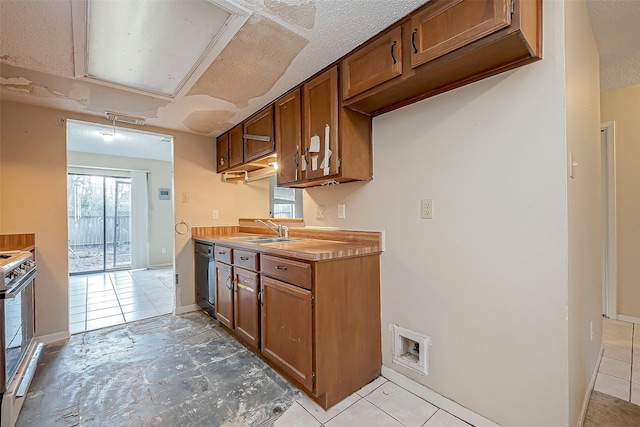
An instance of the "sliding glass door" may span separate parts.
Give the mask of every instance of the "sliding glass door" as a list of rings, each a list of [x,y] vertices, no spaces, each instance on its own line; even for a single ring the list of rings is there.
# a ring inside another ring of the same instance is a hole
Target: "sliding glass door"
[[[94,175],[73,174],[69,173],[67,187],[68,195],[68,232],[69,270],[71,274],[130,268],[131,264],[131,179],[127,177],[117,177]]]

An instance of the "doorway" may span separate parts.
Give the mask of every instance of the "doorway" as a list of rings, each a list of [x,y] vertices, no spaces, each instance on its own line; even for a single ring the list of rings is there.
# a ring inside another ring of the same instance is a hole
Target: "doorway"
[[[616,222],[616,191],[615,126],[615,122],[608,122],[601,125],[602,186],[604,205],[603,209],[605,245],[604,276],[603,280],[602,309],[603,315],[611,319],[617,319],[617,270],[616,237],[617,233]]]
[[[69,291],[69,330],[71,334],[127,323],[173,312],[175,308],[174,227],[173,180],[173,137],[130,128],[67,120],[68,233]]]
[[[130,268],[131,264],[131,178],[69,173],[67,182],[69,271],[70,275],[93,272],[100,272]]]

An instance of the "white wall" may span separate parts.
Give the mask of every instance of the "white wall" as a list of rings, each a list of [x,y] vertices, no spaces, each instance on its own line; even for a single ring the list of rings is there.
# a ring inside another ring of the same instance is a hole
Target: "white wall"
[[[573,154],[577,166],[574,178],[568,179],[569,259],[569,380],[570,426],[577,426],[583,407],[588,401],[588,385],[597,361],[601,344],[602,292],[604,272],[604,230],[600,134],[599,56],[593,35],[585,0],[565,2],[566,57],[567,151]],[[594,336],[591,340],[590,321],[592,325]]]
[[[386,249],[381,258],[383,363],[492,420],[506,426],[560,426],[568,424],[568,297],[566,161],[564,85],[564,2],[544,2],[544,60],[423,101],[373,119],[374,181],[307,190],[305,197],[305,222],[310,225],[322,225],[353,229],[385,229]],[[430,336],[430,377],[415,375],[392,363],[390,322]],[[434,199],[434,220],[420,220],[420,199]],[[336,220],[336,204],[346,203],[346,220]],[[315,205],[326,205],[326,220],[315,220]]]
[[[0,160],[1,182],[0,195],[2,210],[0,214],[0,233],[35,232],[39,270],[36,307],[37,336],[68,332],[68,274],[66,196],[66,136],[64,120],[68,118],[85,121],[110,124],[103,118],[3,101],[0,131],[2,143],[2,156]],[[168,134],[174,136],[174,194],[179,195],[183,192],[190,192],[190,203],[182,203],[179,197],[174,197],[176,220],[184,220],[192,226],[237,225],[237,218],[245,216],[268,216],[268,182],[255,182],[247,185],[221,183],[219,175],[214,173],[215,146],[213,138],[145,126],[148,131]],[[180,278],[177,287],[176,303],[178,308],[195,304],[193,249],[189,233],[183,236],[176,234],[174,251],[176,271]],[[214,222],[211,217],[211,209],[219,209],[220,219]]]
[[[149,200],[148,244],[149,248],[149,267],[169,264],[173,262],[172,248],[174,231],[173,226],[173,212],[174,194],[171,195],[171,200],[159,200],[158,195],[159,188],[172,188],[173,170],[171,162],[145,159],[76,152],[68,152],[67,159],[69,165],[93,166],[107,168],[116,168],[134,170],[145,170],[150,172],[148,176]],[[166,253],[162,254],[162,248],[166,248]],[[97,173],[89,170],[88,173]]]

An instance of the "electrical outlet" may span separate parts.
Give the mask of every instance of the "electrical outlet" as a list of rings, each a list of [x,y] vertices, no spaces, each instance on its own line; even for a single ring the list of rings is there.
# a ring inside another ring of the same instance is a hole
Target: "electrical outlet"
[[[316,207],[316,219],[324,219],[325,217],[325,206],[323,205],[319,205],[317,206]]]
[[[218,210],[213,210],[212,213],[212,219],[216,220],[220,217],[219,216]]]
[[[433,203],[432,199],[424,199],[422,200],[421,201],[421,219],[432,219],[433,217]]]
[[[182,195],[182,203],[189,203],[190,197],[189,193],[183,192]]]
[[[344,204],[339,204],[337,207],[337,215],[338,219],[345,219],[346,217],[346,205]]]

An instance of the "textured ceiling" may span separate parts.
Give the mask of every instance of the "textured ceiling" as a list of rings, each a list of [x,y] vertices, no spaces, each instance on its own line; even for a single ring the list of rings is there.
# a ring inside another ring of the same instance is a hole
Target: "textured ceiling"
[[[71,0],[42,1],[2,0],[0,4],[0,79],[1,99],[104,116],[105,109],[148,118],[147,123],[156,126],[215,136],[230,128],[388,26],[426,2],[421,0],[235,0],[237,4],[253,11],[250,18],[197,82],[193,86],[185,97],[173,100],[162,99],[75,79]],[[185,8],[195,0],[166,0],[182,2]]]
[[[600,55],[600,69],[601,91],[606,92],[640,84],[640,0],[587,0],[587,4],[594,34]]]
[[[394,22],[426,2],[422,0],[237,0],[238,4],[251,10],[253,14],[209,68],[191,88],[185,97],[171,101],[75,79],[71,0],[42,1],[0,0],[0,96],[6,100],[104,116],[105,109],[148,118],[147,123],[159,127],[215,136],[230,128]],[[601,57],[601,91],[607,91],[640,84],[640,50],[636,47],[640,36],[640,0],[587,0],[588,7]],[[166,0],[183,2],[186,7],[191,0]]]

